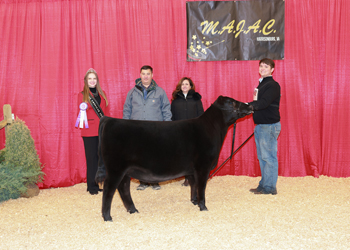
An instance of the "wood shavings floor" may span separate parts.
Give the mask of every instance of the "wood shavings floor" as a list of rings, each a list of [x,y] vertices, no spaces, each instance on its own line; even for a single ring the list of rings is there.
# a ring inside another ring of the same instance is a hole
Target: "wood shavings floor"
[[[40,190],[39,196],[30,199],[21,198],[0,203],[0,249],[186,249],[350,249],[350,178],[312,177],[279,177],[277,186],[279,195],[253,195],[248,189],[256,187],[260,178],[241,176],[220,176],[209,180],[206,191],[206,204],[209,210],[200,212],[198,207],[191,204],[189,187],[182,187],[183,180],[177,180],[161,184],[161,190],[156,191],[149,188],[143,191],[135,191],[139,182],[131,181],[132,199],[140,213],[128,214],[117,192],[114,197],[111,212],[113,222],[104,222],[101,215],[102,193],[92,196],[87,192],[85,183],[66,188]]]

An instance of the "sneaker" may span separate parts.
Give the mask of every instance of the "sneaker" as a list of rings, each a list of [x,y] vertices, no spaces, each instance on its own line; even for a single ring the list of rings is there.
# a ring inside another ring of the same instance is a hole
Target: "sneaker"
[[[152,185],[152,189],[156,190],[160,190],[162,188],[158,185],[160,184],[150,184]]]
[[[150,187],[146,184],[140,184],[137,188],[137,190],[144,190],[148,187]]]

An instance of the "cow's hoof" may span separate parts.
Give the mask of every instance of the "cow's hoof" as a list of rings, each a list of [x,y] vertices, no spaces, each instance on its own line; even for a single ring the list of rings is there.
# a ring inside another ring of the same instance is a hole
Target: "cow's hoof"
[[[139,213],[140,212],[136,209],[134,209],[126,211],[129,212],[130,214],[137,213],[135,212]]]
[[[108,217],[104,217],[104,221],[109,222],[113,222],[112,217],[110,216]]]
[[[198,204],[197,200],[191,200],[191,201],[194,205],[198,205]]]
[[[201,207],[200,206],[200,211],[208,211],[207,207],[205,206]]]
[[[106,176],[106,172],[103,170],[104,171],[98,170],[97,171],[97,172],[95,176],[95,182],[98,183],[103,183],[105,180]]]
[[[105,177],[101,177],[97,176],[95,178],[95,182],[99,185],[103,185],[104,181],[105,181]]]

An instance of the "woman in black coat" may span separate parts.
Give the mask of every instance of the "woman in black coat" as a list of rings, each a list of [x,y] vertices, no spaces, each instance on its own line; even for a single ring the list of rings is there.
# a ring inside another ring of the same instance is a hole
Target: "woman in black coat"
[[[172,114],[172,120],[175,121],[195,118],[203,114],[204,111],[201,99],[201,95],[195,91],[195,86],[192,80],[187,77],[183,77],[178,83],[175,90],[173,91],[172,96],[171,110]],[[187,177],[182,185],[188,186],[188,180]]]

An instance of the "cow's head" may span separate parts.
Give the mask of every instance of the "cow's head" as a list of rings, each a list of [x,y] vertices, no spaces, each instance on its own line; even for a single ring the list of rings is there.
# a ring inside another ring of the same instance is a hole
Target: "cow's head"
[[[213,105],[217,107],[223,112],[225,121],[227,123],[230,125],[234,123],[240,118],[242,118],[249,114],[253,113],[252,106],[242,102],[235,100],[234,99],[229,97],[219,96]]]

